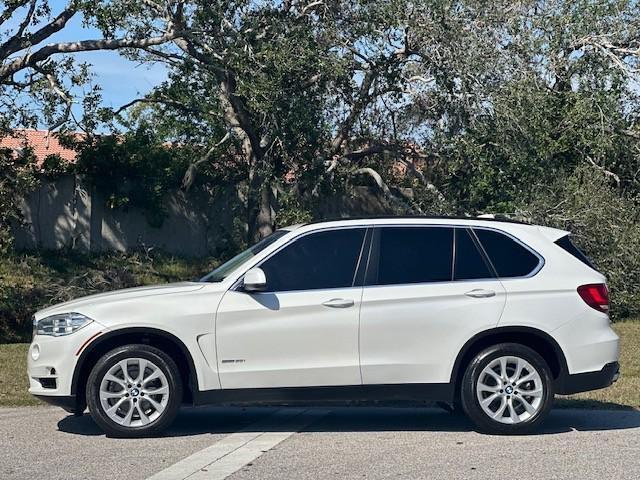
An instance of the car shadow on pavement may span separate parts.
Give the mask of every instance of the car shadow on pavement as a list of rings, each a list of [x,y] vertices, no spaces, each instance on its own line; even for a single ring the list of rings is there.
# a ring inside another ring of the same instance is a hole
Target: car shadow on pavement
[[[373,432],[396,431],[454,432],[473,431],[473,426],[463,415],[451,414],[436,408],[368,407],[334,406],[328,408],[329,413],[320,417],[303,431],[310,432]],[[267,421],[269,416],[276,411],[278,407],[207,407],[184,407],[171,427],[159,436],[166,437],[182,437],[207,434],[225,434],[241,431],[287,431],[287,424]],[[628,429],[640,427],[640,410],[611,410],[565,409],[554,409],[538,431],[533,434],[554,434],[575,431],[595,431]],[[66,433],[89,436],[104,435],[87,413],[80,417],[68,416],[58,422],[59,430]],[[304,407],[307,411],[312,412],[318,408]]]

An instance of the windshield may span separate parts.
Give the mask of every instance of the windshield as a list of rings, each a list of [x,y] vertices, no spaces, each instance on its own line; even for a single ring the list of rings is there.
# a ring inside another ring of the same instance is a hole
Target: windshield
[[[233,271],[242,264],[259,253],[285,235],[290,232],[287,230],[277,230],[277,231],[266,237],[254,245],[240,253],[224,263],[208,274],[200,279],[201,282],[220,282],[226,278]]]

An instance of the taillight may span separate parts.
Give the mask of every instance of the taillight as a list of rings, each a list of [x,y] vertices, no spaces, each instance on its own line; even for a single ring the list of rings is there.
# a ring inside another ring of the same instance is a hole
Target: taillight
[[[582,285],[577,288],[578,293],[587,305],[601,312],[608,313],[609,307],[609,300],[607,288],[605,284],[585,284],[587,285]]]

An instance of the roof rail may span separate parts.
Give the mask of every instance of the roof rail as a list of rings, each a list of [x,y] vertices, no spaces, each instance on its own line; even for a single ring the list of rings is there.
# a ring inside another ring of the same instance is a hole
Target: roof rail
[[[489,221],[530,225],[530,223],[528,222],[513,219],[503,215],[497,214],[484,214],[477,216],[458,216],[436,215],[381,215],[336,217],[317,220],[305,223],[306,225],[322,223],[334,221],[355,220],[373,220],[396,219],[427,219],[474,220]]]

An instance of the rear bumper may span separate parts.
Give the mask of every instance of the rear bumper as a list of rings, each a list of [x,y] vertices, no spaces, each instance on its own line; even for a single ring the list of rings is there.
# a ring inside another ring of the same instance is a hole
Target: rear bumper
[[[608,363],[599,371],[563,375],[556,383],[556,393],[565,395],[594,390],[608,387],[618,379],[619,375],[619,362],[614,362]]]

